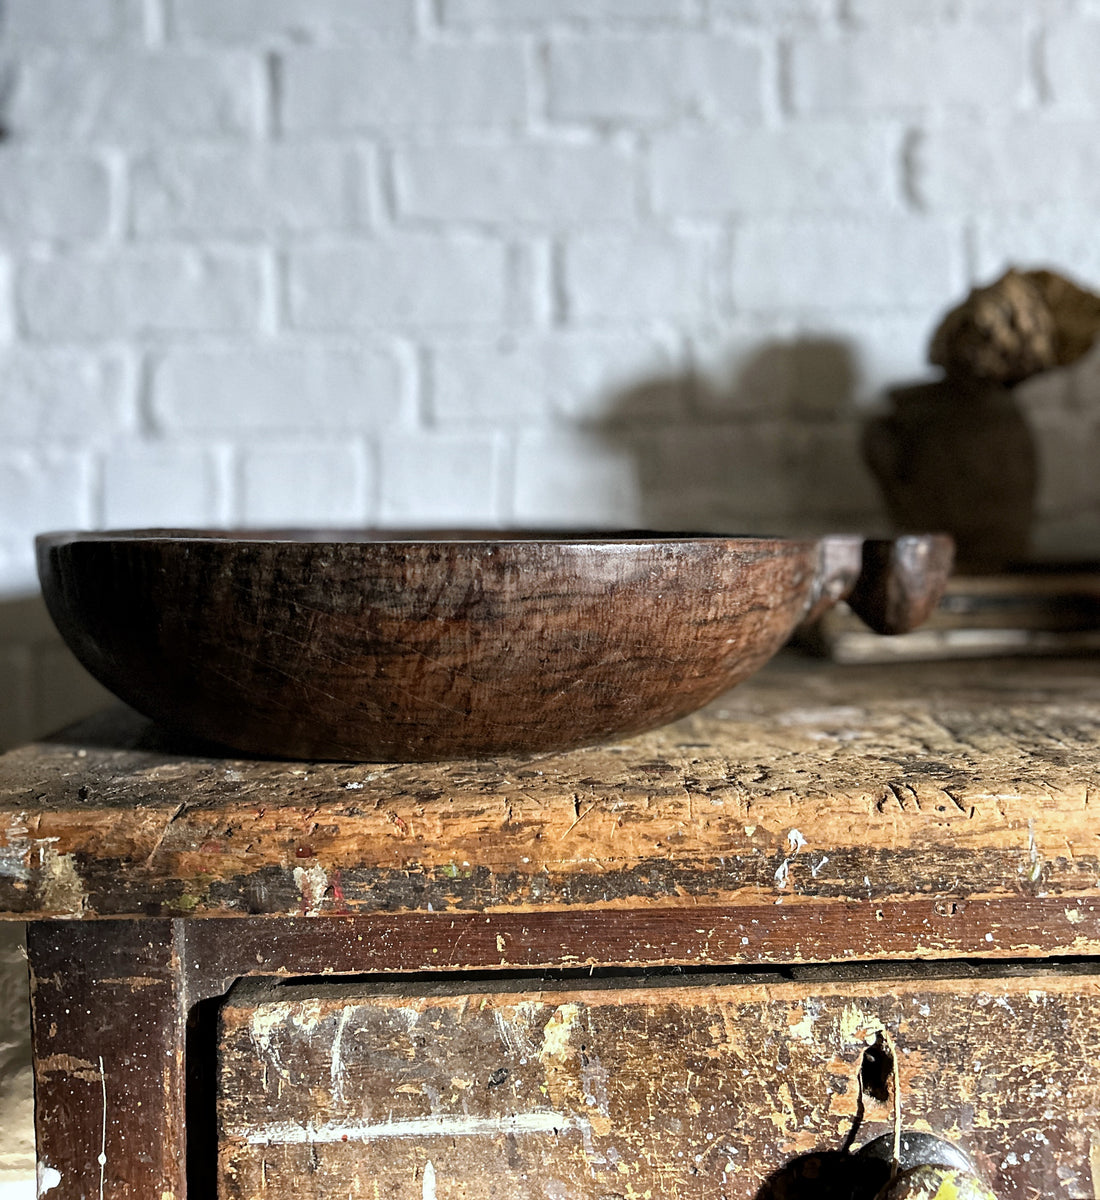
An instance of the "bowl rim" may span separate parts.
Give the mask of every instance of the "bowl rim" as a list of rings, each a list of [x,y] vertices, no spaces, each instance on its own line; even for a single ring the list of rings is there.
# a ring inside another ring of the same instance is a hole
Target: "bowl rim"
[[[405,546],[418,545],[477,546],[534,545],[549,547],[617,545],[634,546],[659,545],[707,545],[809,547],[824,541],[823,536],[797,537],[778,535],[678,532],[638,529],[437,528],[305,527],[269,528],[140,528],[93,530],[57,530],[38,533],[34,541],[41,550],[76,543],[109,543],[220,544],[228,546],[277,545],[316,546]],[[832,539],[849,534],[826,535]]]

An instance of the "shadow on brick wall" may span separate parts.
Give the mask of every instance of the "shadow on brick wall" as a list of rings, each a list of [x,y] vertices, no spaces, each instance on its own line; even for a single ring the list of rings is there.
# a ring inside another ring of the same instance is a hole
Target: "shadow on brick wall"
[[[884,526],[879,495],[859,452],[860,429],[866,414],[855,407],[857,376],[853,352],[846,343],[831,339],[800,338],[764,343],[737,362],[723,378],[698,371],[645,380],[613,397],[595,432],[610,449],[634,457],[643,523],[649,528],[754,533],[815,533],[850,528],[875,529]]]
[[[117,701],[86,672],[60,640],[40,596],[31,595],[0,600],[0,678],[4,685],[0,689],[0,751],[45,734]]]

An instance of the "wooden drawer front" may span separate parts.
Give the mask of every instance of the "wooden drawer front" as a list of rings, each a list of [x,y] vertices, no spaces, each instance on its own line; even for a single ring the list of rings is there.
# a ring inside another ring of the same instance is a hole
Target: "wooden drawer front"
[[[1100,976],[1035,972],[1023,977],[761,981],[700,980],[537,990],[530,980],[470,991],[430,985],[243,986],[225,1002],[219,1038],[219,1162],[221,1195],[436,1200],[453,1197],[564,1200],[750,1197],[791,1155],[841,1147],[857,1108],[857,1077],[869,1045],[884,1028],[898,1045],[904,1124],[952,1136],[982,1158],[1000,1197],[1092,1197],[1100,1160]],[[889,1128],[890,1105],[869,1095],[859,1143]]]

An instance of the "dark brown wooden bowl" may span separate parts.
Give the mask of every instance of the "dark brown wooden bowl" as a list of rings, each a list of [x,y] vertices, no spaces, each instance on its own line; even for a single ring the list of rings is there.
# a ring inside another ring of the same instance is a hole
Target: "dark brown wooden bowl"
[[[94,676],[133,707],[169,727],[252,754],[293,758],[413,761],[564,749],[650,729],[690,713],[767,662],[800,622],[844,596],[877,629],[896,632],[920,622],[936,602],[950,567],[951,540],[932,536],[871,543],[849,536],[811,540],[646,534],[548,535],[459,533],[243,532],[142,530],[98,533],[50,533],[38,538],[39,573],[49,611],[71,649]]]

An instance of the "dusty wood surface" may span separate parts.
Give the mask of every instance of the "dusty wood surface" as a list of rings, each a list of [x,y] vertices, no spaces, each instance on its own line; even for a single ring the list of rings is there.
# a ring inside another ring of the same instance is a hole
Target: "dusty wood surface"
[[[1100,669],[1092,662],[1027,662],[842,668],[794,659],[777,662],[697,716],[620,744],[564,754],[431,765],[375,766],[240,760],[165,743],[148,723],[122,711],[0,758],[0,905],[7,916],[340,915],[413,918],[438,932],[443,917],[472,928],[478,915],[507,925],[516,947],[530,924],[558,915],[574,940],[595,910],[619,910],[659,931],[666,910],[678,910],[685,952],[697,953],[712,929],[753,955],[761,922],[841,937],[831,958],[846,952],[841,932],[919,953],[1100,953],[1100,831],[1093,811],[1100,793]],[[820,943],[800,956],[820,957]]]
[[[38,924],[28,929],[28,955],[31,974],[35,1086],[35,1118],[40,1194],[55,1200],[182,1200],[185,1193],[184,1132],[184,1029],[183,976],[171,921]]]
[[[778,1195],[792,1156],[841,1150],[857,1113],[860,1070],[864,1069],[866,1112],[857,1145],[889,1129],[891,1073],[877,1041],[884,1030],[897,1046],[904,1124],[954,1138],[979,1159],[1000,1198],[1095,1197],[1100,1171],[1100,1065],[1094,1052],[1100,1016],[1100,977],[1035,970],[1015,977],[810,978],[793,980],[663,982],[665,986],[442,988],[437,985],[244,987],[223,1008],[219,1071],[220,1183],[225,1197],[382,1197],[558,1197],[588,1200],[628,1197],[713,1200]],[[824,1180],[789,1196],[821,1196]]]

